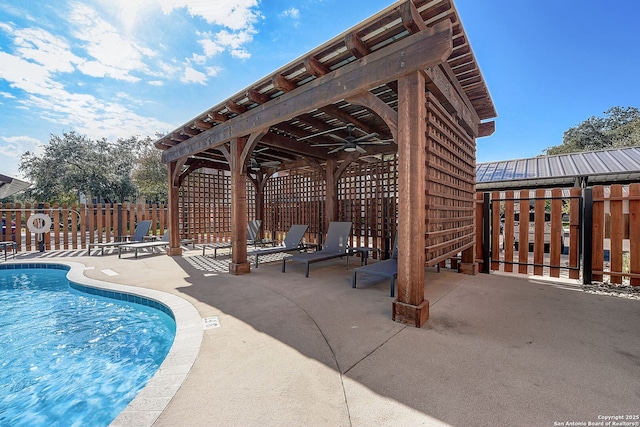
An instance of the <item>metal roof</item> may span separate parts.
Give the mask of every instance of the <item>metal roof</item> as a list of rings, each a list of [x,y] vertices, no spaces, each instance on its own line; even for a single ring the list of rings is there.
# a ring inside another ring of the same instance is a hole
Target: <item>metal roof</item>
[[[479,163],[476,168],[477,190],[491,190],[537,188],[556,186],[564,187],[569,186],[581,186],[599,184],[626,184],[634,182],[640,182],[640,147],[627,148],[575,153],[486,163]]]

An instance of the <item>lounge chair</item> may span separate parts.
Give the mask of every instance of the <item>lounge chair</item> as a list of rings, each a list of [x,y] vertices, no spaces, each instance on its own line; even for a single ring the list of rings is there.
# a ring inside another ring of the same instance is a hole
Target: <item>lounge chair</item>
[[[249,256],[255,255],[255,265],[258,269],[260,255],[265,255],[290,252],[307,248],[305,246],[301,246],[301,242],[308,227],[308,225],[292,225],[287,233],[282,246],[258,249],[247,254]]]
[[[17,252],[17,245],[15,241],[1,241],[0,244],[0,250],[4,250],[4,259],[6,262],[7,258],[7,253],[9,248],[11,248],[14,260]]]
[[[270,241],[262,240],[257,238],[258,234],[261,224],[261,220],[253,220],[249,222],[247,228],[247,245],[252,245],[256,246],[259,244],[267,243]],[[232,242],[226,242],[224,243],[216,243],[207,245],[203,245],[202,250],[202,254],[204,257],[206,248],[210,247],[214,249],[214,258],[216,258],[218,249],[232,248]]]
[[[345,256],[347,257],[347,269],[349,264],[348,242],[349,236],[351,232],[352,222],[330,222],[325,244],[321,250],[314,252],[295,255],[291,257],[283,259],[282,272],[285,272],[286,261],[298,262],[306,265],[306,272],[305,277],[309,277],[309,265],[313,263]]]
[[[391,258],[386,260],[380,261],[376,263],[358,267],[353,270],[352,281],[352,288],[356,288],[356,279],[357,273],[364,273],[379,276],[390,279],[390,296],[394,297],[395,282],[398,272],[397,235],[396,237]]]
[[[137,243],[132,243],[118,246],[118,257],[120,258],[123,251],[134,250],[134,258],[137,258],[138,250],[142,249],[146,249],[160,247],[167,247],[170,243],[169,239],[170,237],[168,230],[161,240],[149,241]]]
[[[92,247],[101,249],[101,255],[104,255],[104,248],[114,247],[115,248],[127,244],[143,242],[145,237],[148,233],[151,226],[151,221],[149,220],[139,221],[136,227],[134,233],[130,241],[121,241],[117,242],[115,241],[103,243],[88,243],[88,251],[87,255],[91,254],[91,249]]]

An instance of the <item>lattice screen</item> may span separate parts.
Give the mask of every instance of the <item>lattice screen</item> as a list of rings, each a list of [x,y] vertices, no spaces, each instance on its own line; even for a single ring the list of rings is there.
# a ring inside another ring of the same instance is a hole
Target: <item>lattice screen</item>
[[[230,240],[231,229],[231,180],[228,172],[221,170],[204,169],[187,176],[179,189],[179,211],[180,233],[181,237],[195,238],[197,243],[210,243]],[[255,189],[252,183],[247,179],[247,192],[248,220],[255,219]]]
[[[318,243],[321,235],[326,231],[324,225],[324,212],[326,193],[325,179],[319,172],[299,171],[293,171],[288,174],[270,178],[265,187],[265,207],[264,230],[266,236],[282,240],[290,226],[296,224],[305,224],[309,226],[306,238],[308,242]]]
[[[427,162],[426,166],[427,192],[427,216],[426,257],[427,265],[434,265],[448,258],[454,257],[459,252],[474,245],[475,179],[475,142],[451,117],[431,94],[427,95]]]
[[[351,247],[368,246],[382,248],[388,255],[392,250],[391,246],[395,236],[397,221],[397,155],[392,155],[383,160],[373,163],[353,163],[349,165],[338,183],[338,200],[339,218],[343,221],[351,221],[353,225],[351,243]]]

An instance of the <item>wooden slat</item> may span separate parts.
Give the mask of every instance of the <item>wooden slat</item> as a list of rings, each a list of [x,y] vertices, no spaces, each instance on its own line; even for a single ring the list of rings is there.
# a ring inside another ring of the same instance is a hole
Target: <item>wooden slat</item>
[[[594,271],[602,271],[604,263],[604,205],[604,186],[593,186],[593,204],[592,213],[593,217],[592,238],[592,268]],[[603,278],[602,274],[593,273],[592,280],[596,282],[602,282]]]
[[[521,274],[528,274],[528,267],[526,264],[530,261],[528,260],[529,252],[529,190],[521,190],[520,194],[519,209],[519,229],[518,252],[518,261],[520,264],[517,271]]]
[[[562,225],[562,189],[556,188],[551,191],[552,200],[551,203],[551,223],[550,250],[550,266],[560,266],[561,247],[562,239],[564,239]],[[556,267],[550,267],[550,277],[560,277],[560,268]]]
[[[491,238],[491,270],[499,270],[500,266],[499,259],[500,261],[500,192],[496,191],[491,194],[492,211],[491,222],[491,229],[492,233]]]
[[[634,183],[629,186],[629,196],[632,200],[629,201],[629,232],[630,250],[629,254],[630,262],[630,273],[636,275],[636,277],[631,277],[630,282],[631,286],[640,286],[640,258],[640,183]]]
[[[610,192],[612,200],[610,202],[611,233],[610,240],[610,272],[622,273],[624,227],[623,205],[622,198],[622,186],[618,184],[611,186]],[[622,276],[619,274],[611,274],[610,279],[611,283],[618,284],[622,284]]]
[[[570,202],[570,220],[569,239],[570,243],[569,252],[569,267],[574,269],[569,270],[569,277],[572,279],[579,279],[580,275],[580,271],[577,268],[579,263],[580,245],[580,238],[579,240],[580,232],[580,201],[577,197],[582,196],[582,189],[578,187],[575,187],[570,190],[570,195],[573,197]]]
[[[545,202],[544,198],[545,194],[545,190],[539,188],[535,193],[534,224],[534,265],[534,275],[543,275],[543,267],[541,266],[544,262],[544,242],[545,208]]]
[[[513,264],[514,248],[513,244],[514,240],[514,200],[513,202],[514,195],[514,191],[507,191],[505,194],[504,227],[503,235],[504,257],[506,262],[504,266],[504,272],[513,272]]]

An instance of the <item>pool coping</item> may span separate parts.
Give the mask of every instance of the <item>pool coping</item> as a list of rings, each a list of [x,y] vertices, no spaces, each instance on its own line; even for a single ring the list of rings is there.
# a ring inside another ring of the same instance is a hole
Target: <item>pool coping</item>
[[[87,267],[81,263],[66,261],[44,262],[22,262],[3,262],[4,269],[19,268],[14,266],[20,265],[39,266],[50,269],[54,265],[60,265],[68,267],[67,276],[68,280],[82,286],[123,294],[139,296],[160,303],[170,309],[176,322],[176,334],[172,345],[165,359],[146,385],[117,417],[111,422],[110,426],[117,427],[141,427],[152,426],[177,392],[185,380],[197,358],[202,342],[204,329],[201,316],[195,307],[189,302],[179,296],[156,290],[107,282],[86,277],[83,272]],[[104,294],[106,298],[110,294]]]

